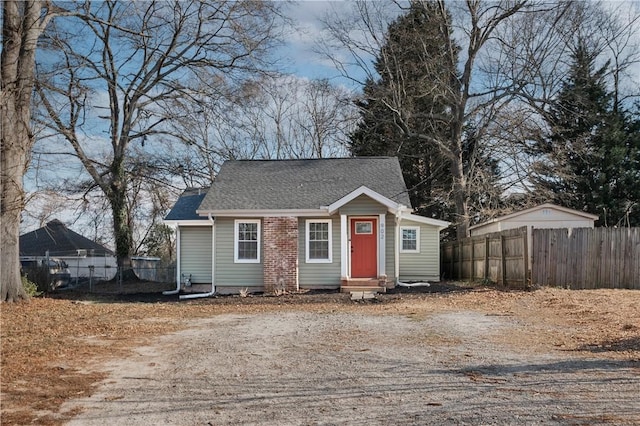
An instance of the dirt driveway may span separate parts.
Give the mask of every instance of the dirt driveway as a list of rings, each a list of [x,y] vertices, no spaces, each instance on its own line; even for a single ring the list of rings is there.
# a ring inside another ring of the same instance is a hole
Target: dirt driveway
[[[410,306],[400,311],[339,310],[232,313],[188,320],[188,328],[156,339],[151,345],[135,349],[134,355],[107,364],[110,375],[92,396],[67,402],[61,412],[79,412],[70,425],[125,424],[129,425],[320,424],[379,425],[400,424],[559,424],[563,425],[640,424],[640,365],[637,360],[598,356],[597,352],[572,352],[531,336],[557,335],[552,322],[523,322],[517,315],[485,313],[469,308],[435,312],[412,310]]]

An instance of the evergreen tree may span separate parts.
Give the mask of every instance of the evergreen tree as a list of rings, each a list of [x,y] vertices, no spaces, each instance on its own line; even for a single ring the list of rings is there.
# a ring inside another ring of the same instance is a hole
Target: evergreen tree
[[[350,151],[357,156],[372,156],[377,155],[398,156],[412,203],[420,213],[434,217],[448,217],[452,210],[446,198],[451,182],[448,163],[438,148],[414,135],[419,134],[430,134],[436,137],[446,137],[447,123],[452,117],[445,98],[436,95],[448,90],[450,85],[455,83],[455,63],[447,68],[447,44],[444,39],[448,33],[441,28],[447,25],[435,11],[436,4],[412,2],[408,12],[389,25],[385,43],[376,59],[374,66],[380,77],[377,81],[368,79],[363,90],[363,98],[358,104],[361,110],[361,122],[351,137]],[[403,121],[411,127],[411,133],[404,130],[396,119],[396,114],[402,114]],[[437,121],[428,118],[436,114],[442,118]],[[432,96],[424,95],[432,92]]]
[[[595,70],[596,53],[580,42],[572,58],[573,63],[566,81],[558,97],[545,116],[550,129],[550,135],[536,145],[536,152],[544,157],[538,164],[537,175],[534,181],[537,190],[554,202],[572,208],[600,215],[599,226],[640,225],[640,189],[638,184],[640,177],[639,165],[640,159],[640,121],[628,111],[613,103],[612,93],[607,90],[605,79],[608,64]]]
[[[413,205],[420,214],[449,220],[459,224],[460,211],[451,194],[455,192],[452,166],[457,147],[454,128],[459,125],[460,118],[457,113],[462,90],[457,68],[459,48],[451,37],[451,18],[437,2],[412,1],[407,12],[389,25],[384,43],[374,63],[379,79],[366,81],[360,103],[361,120],[357,129],[351,136],[350,150],[355,156],[385,155],[398,156]],[[489,158],[473,122],[463,125],[460,147],[465,179],[475,184],[464,188],[466,203],[475,207],[494,202],[499,172],[496,161]]]

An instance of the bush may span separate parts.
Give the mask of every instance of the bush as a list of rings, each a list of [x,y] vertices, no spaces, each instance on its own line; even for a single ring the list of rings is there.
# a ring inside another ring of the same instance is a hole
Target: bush
[[[37,267],[32,267],[24,270],[23,284],[25,279],[29,282],[35,286],[35,290],[40,294],[48,293],[51,289],[49,273],[48,268],[39,266]]]
[[[38,286],[37,284],[29,280],[27,276],[22,276],[22,284],[27,294],[32,297],[36,297],[41,295],[44,293],[41,291],[39,291]]]

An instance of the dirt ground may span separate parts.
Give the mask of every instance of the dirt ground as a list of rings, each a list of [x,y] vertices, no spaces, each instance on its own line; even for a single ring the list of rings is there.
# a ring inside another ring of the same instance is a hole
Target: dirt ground
[[[640,292],[623,290],[574,291],[548,288],[531,292],[510,292],[487,288],[444,284],[428,288],[396,290],[368,302],[352,302],[346,294],[313,292],[276,297],[254,296],[243,298],[236,296],[181,301],[157,294],[85,295],[69,292],[24,304],[1,305],[1,424],[182,424],[426,424],[640,424]]]

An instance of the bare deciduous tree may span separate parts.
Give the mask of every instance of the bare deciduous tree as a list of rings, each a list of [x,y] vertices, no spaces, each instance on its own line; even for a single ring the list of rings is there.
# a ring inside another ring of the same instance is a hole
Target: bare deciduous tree
[[[173,138],[182,142],[174,145],[174,156],[165,167],[182,176],[187,186],[208,186],[213,181],[222,162],[228,159],[289,158],[316,158],[342,156],[346,155],[346,142],[355,122],[355,108],[350,102],[350,94],[344,88],[334,86],[323,80],[310,80],[287,76],[268,77],[245,82],[241,85],[218,90],[214,97],[204,89],[191,95],[199,100],[197,104],[176,100],[172,109],[179,118],[171,123]]]
[[[452,181],[451,197],[457,213],[457,233],[460,238],[466,236],[471,217],[469,196],[475,192],[469,174],[474,168],[465,167],[465,126],[472,124],[475,130],[474,138],[484,142],[488,130],[497,114],[509,105],[523,84],[524,70],[510,68],[509,56],[515,47],[496,35],[510,26],[519,15],[529,15],[548,8],[538,4],[521,0],[511,1],[483,2],[478,0],[447,4],[442,0],[425,6],[432,13],[439,14],[442,25],[443,39],[450,40],[448,60],[454,65],[448,69],[457,69],[456,75],[442,77],[448,80],[424,85],[425,92],[416,96],[429,96],[439,98],[449,106],[450,119],[427,113],[421,119],[437,123],[447,122],[448,130],[446,138],[434,137],[436,133],[423,133],[414,128],[403,104],[405,97],[402,65],[397,57],[388,58],[387,63],[395,66],[386,70],[396,83],[396,90],[383,100],[394,114],[394,125],[409,137],[416,137],[439,148],[443,156],[447,159]],[[357,2],[355,23],[339,16],[326,21],[331,40],[325,52],[344,73],[351,74],[343,59],[335,56],[332,46],[345,46],[351,53],[351,64],[358,64],[371,79],[376,77],[367,60],[380,51],[385,42],[384,31],[386,27],[378,18],[385,15],[376,9],[382,7],[375,3]],[[426,76],[438,76],[437,67],[441,64],[426,57],[422,64]],[[458,64],[456,44],[462,48]],[[416,34],[416,43],[420,43],[420,34]],[[430,93],[435,88],[440,88],[439,93]],[[361,32],[354,32],[354,28],[361,28]],[[562,7],[556,4],[552,8]]]
[[[28,298],[21,283],[19,260],[19,236],[20,216],[24,206],[25,198],[23,186],[23,177],[27,169],[34,140],[31,129],[31,101],[35,78],[34,70],[38,38],[44,30],[54,14],[52,5],[47,1],[30,0],[26,1],[7,0],[2,2],[2,44],[0,82],[1,121],[0,178],[1,193],[0,208],[0,301],[14,301]]]
[[[127,267],[134,245],[130,206],[126,197],[131,195],[127,159],[134,154],[133,143],[152,151],[163,150],[162,146],[153,146],[159,135],[167,134],[167,124],[174,117],[170,107],[176,98],[188,99],[195,90],[189,86],[194,81],[203,86],[215,86],[220,82],[242,78],[247,73],[263,70],[270,65],[267,60],[269,49],[279,38],[280,4],[271,2],[241,1],[174,0],[162,2],[85,2],[79,5],[80,14],[71,21],[62,22],[46,34],[47,54],[39,65],[38,99],[43,111],[39,119],[54,135],[60,135],[69,143],[85,170],[110,203],[119,266]],[[95,134],[101,130],[106,134],[105,140]]]

